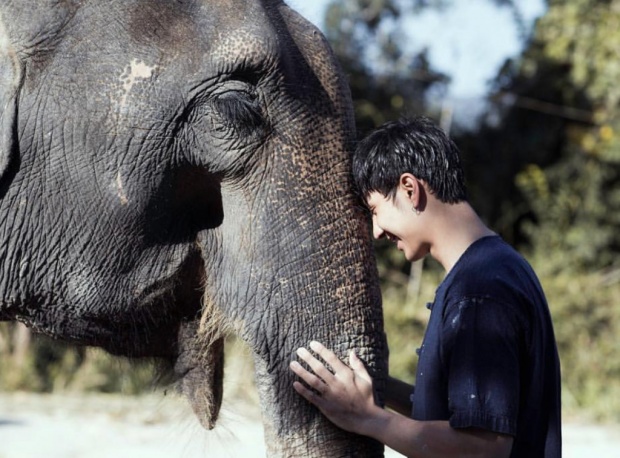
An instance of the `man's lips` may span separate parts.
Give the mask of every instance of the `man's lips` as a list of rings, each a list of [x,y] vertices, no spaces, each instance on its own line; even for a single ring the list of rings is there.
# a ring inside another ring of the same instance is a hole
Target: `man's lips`
[[[394,243],[398,249],[402,251],[403,249],[400,245],[401,239],[392,234],[388,233],[386,233],[386,237],[389,241]]]

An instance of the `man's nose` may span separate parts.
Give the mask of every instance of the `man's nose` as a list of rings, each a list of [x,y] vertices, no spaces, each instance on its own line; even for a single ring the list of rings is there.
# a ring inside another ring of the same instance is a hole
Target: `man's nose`
[[[384,235],[385,233],[383,229],[378,225],[374,219],[373,220],[373,235],[377,240],[381,239]]]

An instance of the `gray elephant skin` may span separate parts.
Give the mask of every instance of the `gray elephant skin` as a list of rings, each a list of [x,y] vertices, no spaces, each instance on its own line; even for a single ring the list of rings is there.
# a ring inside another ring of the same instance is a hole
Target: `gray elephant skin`
[[[294,392],[288,366],[295,349],[316,338],[344,357],[353,347],[366,362],[381,391],[387,373],[380,296],[367,219],[354,195],[349,175],[349,155],[355,135],[350,96],[346,81],[321,32],[279,0],[1,0],[0,7],[0,320],[19,320],[36,331],[73,343],[102,347],[113,354],[165,360],[174,370],[180,387],[205,427],[213,427],[221,404],[223,372],[223,335],[235,331],[253,351],[269,456],[322,457],[383,456],[383,447],[374,441],[340,431]]]

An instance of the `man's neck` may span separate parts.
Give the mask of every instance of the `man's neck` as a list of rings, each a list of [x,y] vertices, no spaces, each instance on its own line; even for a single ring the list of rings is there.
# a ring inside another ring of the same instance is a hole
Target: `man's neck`
[[[495,235],[480,219],[471,206],[465,202],[455,204],[442,204],[437,208],[436,223],[433,228],[433,241],[430,254],[443,266],[448,274],[468,247],[476,241],[485,236]]]

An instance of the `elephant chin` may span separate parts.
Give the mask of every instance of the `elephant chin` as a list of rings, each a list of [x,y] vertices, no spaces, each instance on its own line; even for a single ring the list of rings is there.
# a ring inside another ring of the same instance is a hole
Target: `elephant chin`
[[[224,361],[224,338],[220,337],[208,343],[203,342],[197,337],[198,323],[193,322],[182,325],[179,340],[182,346],[179,356],[175,362],[174,371],[176,375],[180,379],[177,386],[179,390],[189,401],[194,412],[205,429],[210,430],[214,428],[220,411],[223,395]]]

